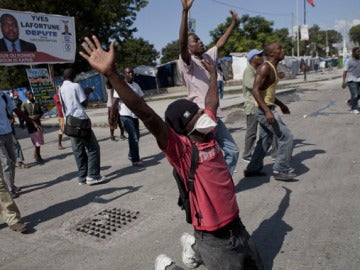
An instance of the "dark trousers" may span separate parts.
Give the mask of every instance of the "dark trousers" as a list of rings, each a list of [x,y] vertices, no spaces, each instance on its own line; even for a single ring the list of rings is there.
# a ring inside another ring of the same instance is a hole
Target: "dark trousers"
[[[209,270],[260,270],[264,269],[254,241],[249,234],[239,218],[236,219],[218,231],[213,232],[195,231],[194,234],[196,242],[193,248],[197,254],[196,255]]]
[[[128,134],[129,153],[128,154],[129,160],[130,158],[132,162],[136,162],[140,160],[139,149],[140,130],[139,129],[139,121],[137,118],[133,118],[129,116],[120,116],[120,118],[124,128]]]

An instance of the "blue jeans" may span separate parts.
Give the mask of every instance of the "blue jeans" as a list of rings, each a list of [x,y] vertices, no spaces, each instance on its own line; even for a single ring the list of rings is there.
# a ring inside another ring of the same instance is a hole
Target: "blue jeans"
[[[354,81],[346,83],[348,86],[350,91],[351,97],[350,101],[351,109],[352,110],[358,109],[358,100],[360,96],[360,82],[352,82]]]
[[[139,140],[140,136],[139,125],[139,121],[137,118],[133,118],[129,116],[120,116],[121,123],[122,123],[124,128],[128,134],[129,153],[128,154],[129,160],[130,158],[132,162],[136,162],[140,160],[139,151]]]
[[[256,145],[255,149],[250,162],[248,165],[246,170],[250,172],[260,171],[264,165],[263,160],[266,155],[268,150],[272,143],[274,134],[278,140],[278,150],[277,150],[275,162],[273,166],[273,171],[286,172],[290,171],[290,164],[292,156],[293,146],[293,136],[291,132],[282,120],[279,114],[273,108],[272,112],[275,118],[275,123],[272,125],[269,124],[266,119],[265,114],[261,109],[256,109],[254,115],[259,123],[259,138]]]
[[[224,153],[224,158],[228,166],[229,171],[232,176],[234,173],[238,159],[239,155],[239,149],[231,134],[221,119],[218,119],[216,128],[215,137],[216,135],[216,140],[223,151]]]
[[[100,177],[100,147],[98,143],[97,139],[93,131],[91,129],[91,133],[88,137],[80,139],[74,137],[70,137],[75,160],[77,165],[78,171],[78,182],[85,182],[87,176],[96,179]]]
[[[224,81],[218,80],[217,83],[217,85],[219,93],[219,99],[223,99],[224,93]]]

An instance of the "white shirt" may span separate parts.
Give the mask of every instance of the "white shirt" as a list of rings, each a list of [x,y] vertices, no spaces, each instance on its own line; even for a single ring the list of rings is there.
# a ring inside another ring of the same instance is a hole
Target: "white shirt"
[[[180,56],[178,62],[178,66],[180,75],[184,83],[187,88],[188,94],[188,99],[196,103],[201,109],[205,109],[205,97],[208,91],[210,83],[210,75],[208,71],[203,67],[202,60],[192,55],[191,58],[190,65],[187,65]],[[218,54],[218,50],[216,46],[214,46],[207,51],[202,55],[203,59],[207,60],[211,63],[215,63],[217,59]],[[222,113],[220,105],[217,110],[217,117],[222,117]]]
[[[353,81],[354,82],[360,82],[360,60],[352,58],[346,62],[344,69],[347,73],[346,81],[349,82]]]
[[[87,119],[88,117],[86,113],[85,112],[84,107],[80,104],[83,102],[87,99],[83,89],[81,87],[78,83],[75,83],[68,80],[65,80],[59,90],[60,100],[62,104],[63,109],[64,117],[71,115],[78,118],[83,119]]]
[[[119,107],[118,105],[119,114],[122,116],[129,116],[133,118],[137,118],[137,116],[122,102],[117,92],[115,90],[114,93],[113,97],[119,99]],[[132,84],[126,82],[128,85],[138,96],[143,97],[144,95],[143,91],[142,91],[140,86],[135,82],[130,83]]]

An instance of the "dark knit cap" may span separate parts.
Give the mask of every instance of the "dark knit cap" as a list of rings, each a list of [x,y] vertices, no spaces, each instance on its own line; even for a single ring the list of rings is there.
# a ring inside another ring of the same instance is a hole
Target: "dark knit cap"
[[[171,128],[175,130],[176,133],[183,134],[186,126],[188,124],[198,111],[199,109],[198,105],[195,103],[186,99],[180,99],[171,103],[167,108],[165,112],[165,121]]]

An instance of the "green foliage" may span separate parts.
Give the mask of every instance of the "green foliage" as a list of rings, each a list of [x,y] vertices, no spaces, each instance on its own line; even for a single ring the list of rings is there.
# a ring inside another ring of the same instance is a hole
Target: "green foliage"
[[[288,37],[288,29],[273,30],[273,22],[267,20],[261,16],[251,17],[248,15],[243,15],[240,19],[240,27],[234,30],[228,41],[224,46],[219,53],[219,57],[228,55],[232,52],[246,52],[254,48],[261,49],[268,43],[276,41],[280,41],[289,55],[292,48],[292,42],[290,37]],[[228,17],[225,23],[220,25],[214,30],[209,32],[212,39],[210,46],[214,45],[219,38],[224,34],[231,21],[232,17]]]
[[[155,66],[156,64],[155,60],[159,57],[159,52],[156,51],[153,45],[141,38],[137,38],[133,39],[128,39],[121,43],[116,47],[117,55],[117,64],[119,69],[123,71],[125,67],[135,67],[140,65],[144,65]]]
[[[331,44],[341,42],[342,38],[341,34],[334,30],[321,30],[319,26],[315,24],[309,30],[309,40],[305,43],[301,41],[301,55],[306,54],[307,55],[325,57],[327,56],[326,51],[326,46],[330,47],[329,48],[329,56],[337,53],[337,49],[331,47]],[[306,45],[306,52],[304,51]]]
[[[169,43],[163,48],[161,52],[162,54],[160,61],[162,64],[165,63],[178,59],[179,55],[180,46],[178,40],[176,40]]]
[[[354,42],[355,44],[360,45],[360,24],[357,25],[352,27],[351,28],[349,31],[350,40]]]
[[[30,68],[26,66],[11,66],[3,67],[5,66],[0,66],[0,89],[6,90],[16,88],[23,86],[28,86],[28,81],[25,68]]]

